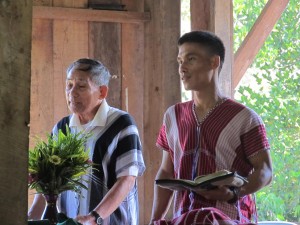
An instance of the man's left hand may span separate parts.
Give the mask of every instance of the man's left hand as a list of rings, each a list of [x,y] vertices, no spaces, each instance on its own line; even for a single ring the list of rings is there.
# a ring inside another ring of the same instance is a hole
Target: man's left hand
[[[95,218],[94,217],[90,215],[87,215],[81,216],[80,215],[78,216],[74,219],[83,225],[97,225],[95,221]]]
[[[196,190],[194,190],[195,193],[202,196],[207,199],[210,200],[227,201],[233,198],[234,197],[234,193],[228,188],[230,187],[222,186],[218,186],[220,187],[210,190],[204,190],[202,189],[198,191]]]

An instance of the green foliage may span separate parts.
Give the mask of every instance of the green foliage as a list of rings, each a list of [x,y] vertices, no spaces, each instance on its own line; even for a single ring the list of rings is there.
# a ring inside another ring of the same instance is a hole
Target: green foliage
[[[89,152],[86,152],[84,145],[89,135],[84,135],[80,133],[72,134],[67,126],[66,133],[65,135],[60,129],[57,135],[48,135],[48,141],[47,143],[42,140],[38,140],[34,149],[29,151],[29,177],[28,188],[37,190],[37,193],[48,194],[54,194],[56,195],[67,190],[73,190],[79,193],[80,188],[86,188],[81,181],[81,176],[87,173],[93,164],[89,161]]]
[[[291,0],[287,8],[278,22],[254,61],[245,78],[252,81],[247,83],[242,79],[242,84],[237,91],[235,97],[240,101],[256,111],[261,116],[265,123],[271,147],[271,153],[273,162],[274,176],[272,184],[268,187],[258,192],[257,197],[259,216],[259,220],[275,220],[300,221],[300,172],[299,168],[300,154],[300,118],[299,114],[300,110],[300,53],[300,2],[297,0]],[[234,0],[234,49],[236,50],[247,33],[251,28],[261,11],[267,1],[257,0]]]

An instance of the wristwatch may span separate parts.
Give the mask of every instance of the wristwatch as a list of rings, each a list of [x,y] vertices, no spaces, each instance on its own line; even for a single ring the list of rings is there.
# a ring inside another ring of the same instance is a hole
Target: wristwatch
[[[233,198],[227,201],[229,204],[235,204],[239,199],[239,193],[240,189],[235,187],[229,189],[232,191],[232,192],[234,196],[233,197]]]
[[[91,211],[90,214],[95,217],[95,221],[97,225],[101,225],[103,222],[103,220],[99,214],[95,211]]]

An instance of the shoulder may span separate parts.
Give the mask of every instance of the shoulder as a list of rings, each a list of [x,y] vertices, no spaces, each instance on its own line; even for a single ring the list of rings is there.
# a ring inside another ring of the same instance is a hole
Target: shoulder
[[[128,112],[118,109],[119,108],[110,107],[110,109],[108,115],[108,123],[115,122],[125,125],[136,125],[134,118]]]
[[[250,125],[250,124],[254,125],[258,125],[263,124],[263,122],[261,118],[254,110],[243,104],[238,102],[235,100],[229,99],[229,100],[225,102],[224,107],[227,107],[228,110],[232,111],[232,114],[235,114],[235,121],[239,121],[241,123]]]
[[[58,128],[59,129],[60,129],[66,125],[68,125],[70,121],[70,115],[65,117],[64,117],[59,121],[58,121],[56,125]]]
[[[193,101],[194,100],[192,100],[185,102],[181,102],[171,106],[166,110],[165,114],[169,114],[176,113],[176,114],[185,112],[192,109]]]
[[[71,115],[64,117],[55,124],[52,130],[52,134],[57,134],[59,129],[60,129],[64,132],[62,133],[66,133],[66,126],[69,126],[70,119]]]
[[[236,100],[229,99],[225,102],[226,106],[232,107],[230,108],[234,109],[247,112],[248,115],[251,116],[259,116],[254,110],[245,105],[241,103],[236,101]]]

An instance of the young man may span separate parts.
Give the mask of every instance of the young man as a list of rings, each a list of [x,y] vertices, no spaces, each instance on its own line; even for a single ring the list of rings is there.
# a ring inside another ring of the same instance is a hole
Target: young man
[[[179,74],[185,89],[193,91],[193,100],[171,106],[166,112],[157,142],[157,147],[163,151],[163,158],[156,179],[173,178],[192,180],[197,176],[209,174],[223,169],[237,173],[247,178],[249,182],[241,188],[231,188],[223,186],[208,191],[200,190],[196,191],[184,190],[174,192],[174,199],[173,218],[170,222],[163,220],[168,209],[173,195],[173,191],[155,185],[154,198],[151,220],[150,224],[237,224],[255,222],[256,218],[255,200],[252,194],[269,184],[272,178],[272,168],[269,150],[269,146],[264,125],[259,116],[251,109],[224,96],[220,90],[218,81],[220,72],[224,61],[225,49],[222,41],[214,34],[204,31],[193,31],[182,36],[178,42],[178,54]]]
[[[136,177],[142,175],[145,169],[142,153],[142,147],[140,141],[137,127],[133,119],[128,113],[109,106],[105,100],[107,96],[110,74],[106,67],[100,62],[95,60],[82,58],[71,64],[67,70],[66,85],[66,98],[68,106],[72,114],[64,118],[55,125],[52,132],[56,134],[59,129],[64,129],[67,124],[70,128],[71,132],[81,132],[91,134],[86,144],[86,148],[90,150],[90,159],[97,165],[96,168],[90,176],[86,177],[88,190],[82,189],[80,197],[74,192],[68,191],[61,194],[60,200],[61,212],[66,213],[70,217],[76,218],[77,221],[84,225],[108,224],[113,225],[138,225],[139,208]],[[33,205],[29,213],[29,219],[40,219],[45,202],[40,195],[36,195]]]

